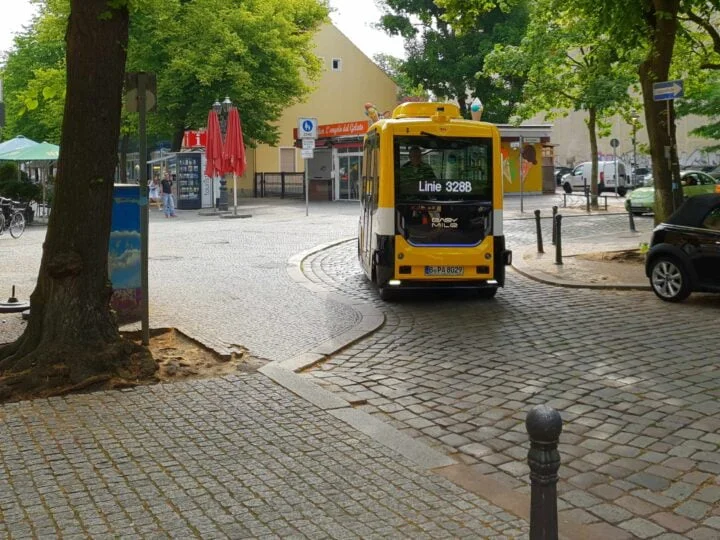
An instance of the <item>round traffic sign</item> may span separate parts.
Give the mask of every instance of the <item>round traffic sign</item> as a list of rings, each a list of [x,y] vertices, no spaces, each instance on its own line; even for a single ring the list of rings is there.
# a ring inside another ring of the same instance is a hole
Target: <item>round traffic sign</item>
[[[302,127],[303,131],[307,132],[311,132],[313,129],[313,122],[309,120],[305,120],[302,124]]]
[[[617,138],[613,138],[610,142],[611,147],[616,148],[619,146],[619,141]]]

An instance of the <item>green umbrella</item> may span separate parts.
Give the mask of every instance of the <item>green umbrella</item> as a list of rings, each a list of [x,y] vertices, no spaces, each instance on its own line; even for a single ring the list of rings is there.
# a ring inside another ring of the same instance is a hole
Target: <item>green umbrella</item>
[[[57,161],[59,153],[59,146],[45,142],[34,145],[13,150],[0,154],[0,161],[16,161],[20,162],[39,161]]]
[[[37,145],[38,143],[21,135],[19,135],[12,139],[0,143],[0,154],[2,154],[14,150],[31,146]]]

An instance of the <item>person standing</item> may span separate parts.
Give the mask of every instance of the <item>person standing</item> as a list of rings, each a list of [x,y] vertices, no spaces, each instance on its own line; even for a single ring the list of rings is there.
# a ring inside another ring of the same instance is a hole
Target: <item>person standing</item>
[[[152,179],[149,184],[149,204],[155,206],[159,209],[161,209],[161,200],[160,193],[159,176],[155,175]]]
[[[166,171],[163,179],[161,182],[163,200],[165,217],[176,217],[172,192],[172,185],[173,183],[170,177],[169,172]]]

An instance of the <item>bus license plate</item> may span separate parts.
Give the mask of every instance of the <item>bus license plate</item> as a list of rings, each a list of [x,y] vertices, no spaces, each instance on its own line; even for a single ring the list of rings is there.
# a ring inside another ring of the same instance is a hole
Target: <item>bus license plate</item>
[[[465,269],[461,266],[425,266],[425,276],[458,276],[463,275]]]

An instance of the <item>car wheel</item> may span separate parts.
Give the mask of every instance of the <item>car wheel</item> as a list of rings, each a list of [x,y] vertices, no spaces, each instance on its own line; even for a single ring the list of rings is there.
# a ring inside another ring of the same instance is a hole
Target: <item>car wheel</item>
[[[652,264],[650,271],[650,283],[654,292],[660,299],[670,302],[681,302],[689,296],[692,290],[689,276],[683,265],[679,263],[677,259],[670,257],[658,257]]]
[[[637,211],[633,211],[631,212],[633,216],[640,216],[644,213],[643,212]]]
[[[618,191],[617,192],[620,197],[624,197],[627,193],[627,189],[624,187],[618,187]]]
[[[563,189],[565,193],[570,194],[572,193],[572,188],[569,182],[566,181],[563,185]]]

